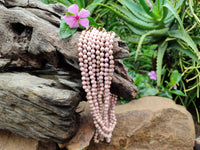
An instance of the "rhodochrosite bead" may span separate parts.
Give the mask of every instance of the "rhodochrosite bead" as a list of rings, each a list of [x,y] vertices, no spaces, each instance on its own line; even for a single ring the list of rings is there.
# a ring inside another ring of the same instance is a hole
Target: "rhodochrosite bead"
[[[81,76],[83,88],[85,90],[87,99],[89,104],[91,113],[93,117],[94,124],[96,128],[95,136],[94,137],[94,141],[97,143],[104,140],[104,139],[108,142],[110,142],[112,134],[116,124],[115,109],[116,99],[117,101],[117,96],[110,93],[110,89],[114,68],[113,45],[112,45],[114,41],[115,33],[107,32],[101,27],[102,32],[95,28],[89,28],[87,31],[83,30],[79,40],[78,46],[79,58],[79,64],[81,72],[82,78]]]

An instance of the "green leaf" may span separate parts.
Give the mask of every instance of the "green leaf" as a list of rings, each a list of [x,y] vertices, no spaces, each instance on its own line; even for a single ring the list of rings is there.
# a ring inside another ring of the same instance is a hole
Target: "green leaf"
[[[182,91],[178,90],[177,90],[168,91],[171,93],[179,96],[185,96],[185,95]]]
[[[86,7],[86,9],[90,11],[91,15],[95,9],[98,5],[95,5],[99,3],[104,3],[105,0],[94,0],[91,4]]]
[[[81,8],[85,8],[85,0],[75,0],[75,3],[79,6],[79,10],[81,10]]]
[[[63,20],[65,19],[63,19],[60,24],[60,34],[61,38],[67,38],[74,34],[76,32],[77,28],[70,28],[70,26],[66,24],[67,23]]]
[[[169,35],[170,37],[174,37],[182,40],[188,44],[194,51],[199,58],[200,58],[200,54],[198,50],[196,45],[189,35],[186,33],[184,29],[182,30],[175,30],[169,31]]]
[[[170,82],[172,86],[177,84],[181,79],[181,74],[176,70],[174,70],[170,76]]]
[[[125,23],[132,32],[138,34],[138,35],[142,35],[146,33],[146,31],[133,26],[125,22]]]
[[[175,43],[173,44],[169,47],[173,50],[179,50],[179,51],[184,53],[189,57],[195,61],[199,64],[200,64],[200,60],[198,58],[190,49],[191,48],[185,48],[181,47],[178,43]]]
[[[148,22],[152,22],[153,21],[151,17],[147,15],[147,14],[142,7],[133,1],[131,0],[118,0],[121,4],[128,8],[129,15],[127,16],[130,16],[130,12],[133,16],[133,14],[137,17],[144,21]],[[116,6],[119,8],[119,5]],[[120,9],[122,8],[124,7],[120,7]]]
[[[152,23],[147,23],[143,21],[138,19],[134,20],[133,20],[124,14],[120,11],[117,10],[113,7],[108,6],[103,4],[95,4],[97,5],[105,7],[109,9],[114,12],[114,13],[120,17],[125,21],[133,26],[137,27],[138,28],[146,30],[155,29],[159,27],[161,25]]]
[[[168,92],[170,91],[166,91],[163,93],[159,94],[159,96],[166,97],[172,99],[173,98],[171,93]]]
[[[158,48],[157,60],[156,69],[157,82],[157,86],[160,87],[161,82],[161,78],[162,68],[163,57],[168,45],[168,42],[164,42],[164,46],[162,43]]]
[[[152,4],[149,0],[147,4],[146,0],[139,0],[141,5],[145,11],[148,15],[155,19],[159,18],[159,17],[154,11],[154,8],[153,8],[152,9],[153,9],[151,12],[151,8],[152,6],[153,7],[153,4],[153,2]]]
[[[181,28],[181,30],[178,30],[170,31],[169,34],[171,37],[175,37],[181,39],[187,43],[194,51],[200,60],[200,53],[199,53],[197,48],[194,42],[185,30],[183,26],[183,24],[180,18],[176,12],[176,11],[171,5],[169,2],[167,2],[162,6],[168,8],[177,20]]]
[[[145,37],[151,35],[156,36],[160,37],[158,36],[162,36],[166,35],[169,29],[170,28],[164,28],[162,29],[161,29],[150,31],[145,34],[141,36],[139,43],[137,47],[135,58],[135,62],[136,61],[139,51],[140,50]]]
[[[200,45],[200,36],[191,36],[192,39],[195,43],[196,44]]]
[[[99,26],[103,27],[104,25],[105,24],[100,24],[96,23],[92,17],[87,17],[89,21],[89,25],[92,26],[92,25],[96,27],[100,27]]]
[[[142,97],[149,96],[153,96],[157,94],[157,89],[155,88],[147,88],[143,90],[140,90],[140,93]]]
[[[74,3],[72,3],[68,0],[59,0],[63,2],[60,2],[67,6],[69,7],[69,6],[73,4]]]
[[[39,0],[45,4],[53,4],[57,2],[54,0]]]

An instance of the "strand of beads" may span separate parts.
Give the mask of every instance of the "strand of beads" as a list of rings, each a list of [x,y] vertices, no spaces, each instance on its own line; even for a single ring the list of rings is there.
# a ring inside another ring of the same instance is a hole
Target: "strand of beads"
[[[115,109],[115,104],[117,99],[116,95],[110,93],[110,87],[114,69],[113,50],[112,52],[113,46],[113,41],[115,34],[113,33],[108,33],[101,27],[102,31],[92,27],[86,31],[82,31],[82,33],[79,39],[78,49],[79,53],[79,63],[82,77],[82,81],[83,89],[85,90],[86,94],[90,107],[91,112],[96,130],[94,138],[95,142],[103,141],[105,138],[107,142],[110,142],[113,130],[116,124]]]

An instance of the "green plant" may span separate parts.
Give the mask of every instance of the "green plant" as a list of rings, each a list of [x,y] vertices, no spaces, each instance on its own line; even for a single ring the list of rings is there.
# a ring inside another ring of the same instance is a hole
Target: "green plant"
[[[187,54],[190,57],[198,62],[199,62],[200,55],[198,51],[197,47],[195,43],[185,30],[183,26],[182,22],[178,14],[181,10],[181,6],[184,4],[184,0],[174,1],[160,0],[156,0],[154,4],[151,0],[138,0],[134,1],[130,0],[117,0],[121,5],[108,1],[107,5],[103,4],[97,4],[103,6],[109,9],[117,15],[124,20],[124,24],[133,32],[139,36],[140,36],[139,43],[137,38],[132,38],[133,42],[138,43],[136,52],[135,59],[137,58],[143,43],[152,43],[157,42],[158,44],[157,66],[156,70],[157,74],[157,86],[159,87],[161,83],[161,75],[162,63],[163,57],[167,49],[171,49],[180,51]]]

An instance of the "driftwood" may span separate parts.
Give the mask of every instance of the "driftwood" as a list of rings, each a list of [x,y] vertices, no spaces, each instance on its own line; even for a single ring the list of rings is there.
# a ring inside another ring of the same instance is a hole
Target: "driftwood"
[[[81,32],[75,33],[72,37],[62,40],[59,35],[59,28],[60,18],[66,13],[66,7],[60,4],[46,5],[36,0],[0,0],[0,87],[0,128],[9,130],[15,133],[23,136],[30,137],[41,140],[51,140],[60,143],[64,142],[75,134],[78,128],[79,116],[75,111],[80,101],[85,100],[85,94],[82,88],[80,77],[80,72],[78,62],[77,42]],[[119,59],[125,58],[129,56],[128,50],[125,44],[117,37],[114,44],[114,56],[116,65],[112,83],[112,92],[124,98],[134,98],[139,90],[134,86],[132,78],[128,74],[126,69],[123,64]]]

